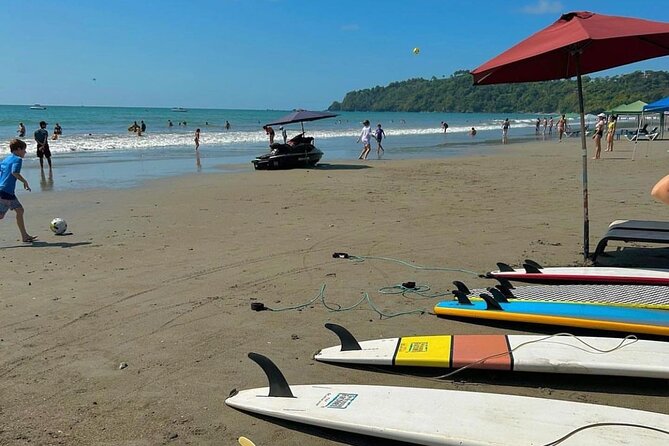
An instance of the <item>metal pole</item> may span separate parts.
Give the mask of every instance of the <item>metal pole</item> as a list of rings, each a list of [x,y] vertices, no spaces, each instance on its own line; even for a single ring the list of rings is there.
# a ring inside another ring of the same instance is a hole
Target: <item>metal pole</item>
[[[582,86],[582,81],[580,71],[580,50],[574,53],[576,69],[580,118],[582,153],[582,177],[583,199],[583,248],[584,260],[588,260],[589,254],[589,220],[588,197],[587,157],[587,148],[585,130],[585,121],[584,104]]]

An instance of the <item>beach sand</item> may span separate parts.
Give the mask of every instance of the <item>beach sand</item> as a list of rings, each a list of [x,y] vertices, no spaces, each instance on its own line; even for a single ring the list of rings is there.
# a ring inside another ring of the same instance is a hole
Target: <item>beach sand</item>
[[[333,252],[398,259],[417,265],[486,272],[500,260],[516,266],[527,257],[547,266],[582,265],[582,205],[580,140],[569,139],[562,143],[540,141],[504,146],[485,156],[433,160],[332,162],[316,169],[275,172],[252,172],[194,175],[153,181],[137,189],[18,193],[24,204],[28,229],[40,238],[32,247],[18,242],[13,213],[0,223],[0,256],[3,267],[0,288],[0,444],[125,445],[233,445],[241,434],[261,445],[392,444],[347,434],[261,419],[231,409],[223,403],[231,390],[267,386],[263,372],[245,356],[251,351],[270,356],[292,384],[335,383],[375,384],[505,393],[604,404],[669,413],[667,382],[641,379],[467,372],[439,382],[423,376],[339,367],[315,362],[311,356],[320,348],[337,344],[337,338],[322,326],[329,321],[345,326],[360,339],[426,334],[581,332],[571,329],[457,321],[419,313],[383,319],[365,304],[348,311],[330,312],[319,300],[299,310],[253,312],[249,304],[259,301],[272,308],[296,307],[313,299],[324,284],[326,301],[332,307],[354,305],[365,291],[381,310],[389,313],[430,310],[438,299],[421,300],[379,293],[378,289],[411,280],[441,293],[452,289],[452,280],[462,280],[471,286],[490,286],[491,282],[464,272],[420,271],[392,261],[369,259],[361,263],[332,258]],[[612,219],[668,220],[669,208],[652,200],[648,191],[668,170],[667,142],[639,143],[636,160],[631,162],[633,143],[616,141],[616,151],[595,162],[589,152],[591,251]],[[608,262],[667,261],[667,248],[610,243]],[[48,222],[57,215],[67,219],[71,234],[59,237],[48,232]]]

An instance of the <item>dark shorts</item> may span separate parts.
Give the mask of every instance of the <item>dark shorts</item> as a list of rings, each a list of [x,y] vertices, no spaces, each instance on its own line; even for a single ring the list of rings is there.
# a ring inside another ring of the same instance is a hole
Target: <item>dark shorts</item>
[[[50,149],[48,143],[40,147],[39,144],[36,151],[37,157],[41,158],[45,157],[50,159],[51,155]]]
[[[21,208],[23,208],[21,204],[15,195],[0,191],[0,218],[4,217],[7,211],[11,210],[15,210]]]

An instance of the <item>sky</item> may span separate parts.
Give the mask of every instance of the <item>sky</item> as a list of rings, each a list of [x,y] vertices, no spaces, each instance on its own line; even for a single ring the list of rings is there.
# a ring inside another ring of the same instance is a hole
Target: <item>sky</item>
[[[471,70],[557,20],[562,13],[579,10],[669,22],[669,10],[664,1],[477,0],[151,0],[0,0],[3,21],[0,30],[0,54],[4,55],[0,86],[0,104],[23,104],[250,109],[324,109],[350,91],[413,78],[447,77],[457,70]],[[640,70],[669,70],[669,56],[597,73],[610,76]],[[414,47],[421,48],[418,56],[412,53]]]

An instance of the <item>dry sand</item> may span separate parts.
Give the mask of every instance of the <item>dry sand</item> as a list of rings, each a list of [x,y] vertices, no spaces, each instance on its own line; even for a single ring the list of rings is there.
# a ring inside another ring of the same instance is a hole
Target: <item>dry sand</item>
[[[319,301],[301,310],[252,312],[249,304],[257,301],[274,308],[293,306],[312,300],[324,283],[327,302],[349,307],[367,291],[378,307],[389,313],[431,308],[438,299],[422,301],[377,293],[379,288],[412,280],[440,293],[452,289],[451,281],[460,279],[473,286],[488,286],[488,281],[459,272],[418,271],[390,261],[368,260],[361,263],[332,259],[333,252],[394,258],[419,265],[486,272],[499,260],[516,265],[527,257],[546,265],[581,265],[582,229],[581,156],[578,139],[561,143],[540,141],[506,146],[487,156],[441,160],[340,162],[309,170],[196,175],[155,181],[136,189],[33,194],[18,192],[27,210],[27,225],[41,240],[30,247],[18,242],[12,214],[0,224],[0,309],[0,444],[126,445],[187,444],[233,445],[241,434],[261,445],[390,444],[346,434],[266,421],[231,409],[223,403],[230,390],[266,386],[263,372],[245,356],[250,350],[272,357],[291,383],[347,383],[416,386],[517,394],[605,404],[669,413],[667,381],[470,372],[440,383],[420,376],[351,369],[316,363],[311,356],[319,348],[336,344],[336,338],[322,326],[326,321],[345,325],[360,339],[426,334],[558,332],[558,328],[475,323],[442,319],[429,314],[382,318],[366,305],[350,311],[329,312]],[[610,221],[621,218],[668,220],[669,208],[652,200],[648,191],[669,167],[666,141],[639,144],[636,162],[631,160],[633,144],[619,141],[614,152],[589,163],[592,249]],[[606,262],[668,261],[665,248],[644,249],[613,242],[608,250],[623,247]],[[72,234],[60,237],[48,233],[47,223],[54,216],[66,217]]]

